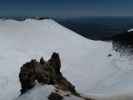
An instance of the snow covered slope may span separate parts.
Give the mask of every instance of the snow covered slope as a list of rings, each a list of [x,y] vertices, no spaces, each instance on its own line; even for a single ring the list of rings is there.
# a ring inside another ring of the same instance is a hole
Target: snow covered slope
[[[133,30],[133,29],[129,29],[128,32],[132,32]]]
[[[50,19],[40,20],[27,19],[29,20],[22,21],[4,20],[6,21],[0,20],[0,67],[0,100],[11,100],[19,95],[20,86],[18,78],[19,69],[21,65],[33,58],[39,59],[42,55],[47,60],[52,53],[53,52],[57,52],[60,54],[62,61],[62,72],[67,79],[71,81],[76,86],[77,90],[84,94],[94,96],[112,96],[110,95],[133,93],[133,67],[132,69],[133,61],[132,63],[133,56],[120,56],[120,54],[112,50],[112,43],[108,42],[97,41],[89,40],[62,26]],[[108,54],[112,54],[114,56],[109,57]]]

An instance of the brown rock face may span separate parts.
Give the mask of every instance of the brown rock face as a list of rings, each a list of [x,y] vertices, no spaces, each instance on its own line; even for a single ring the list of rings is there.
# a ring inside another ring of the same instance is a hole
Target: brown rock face
[[[56,93],[51,93],[48,97],[49,100],[63,100],[63,97],[60,95]]]
[[[55,68],[55,73],[60,75],[62,73],[60,71],[61,67],[61,63],[59,55],[57,53],[53,53],[51,57],[48,61],[49,66],[53,66],[54,70]]]
[[[72,93],[76,93],[76,91],[74,85],[73,85],[64,77],[60,71],[61,67],[61,61],[58,53],[53,53],[51,57],[48,61],[46,61],[42,58],[41,57],[40,62],[35,61],[37,60],[32,60],[29,62],[28,62],[22,66],[19,74],[19,77],[21,85],[21,94],[22,94],[33,88],[36,84],[36,81],[41,84],[50,84],[54,85],[59,89],[69,91]]]
[[[32,61],[25,64],[21,67],[21,70],[19,76],[20,81],[21,85],[21,89],[22,87],[21,92],[22,94],[28,90],[34,87],[36,78],[36,75],[34,74],[35,72],[35,68],[34,63],[36,63],[36,60],[30,60]]]

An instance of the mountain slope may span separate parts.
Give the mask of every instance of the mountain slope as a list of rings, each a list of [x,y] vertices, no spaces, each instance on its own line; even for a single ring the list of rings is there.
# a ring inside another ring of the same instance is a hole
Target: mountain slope
[[[20,21],[6,20],[0,20],[0,46],[1,44],[0,53],[0,63],[1,67],[0,74],[0,100],[11,100],[19,95],[20,85],[18,79],[19,67],[20,69],[21,65],[33,58],[39,58],[42,56],[47,59],[53,52],[57,52],[60,54],[62,62],[62,72],[66,78],[72,82],[76,86],[77,90],[84,94],[94,96],[109,96],[114,94],[133,93],[132,85],[133,81],[132,56],[120,56],[120,54],[112,50],[112,42],[106,42],[89,40],[62,26],[50,19],[40,20],[29,19],[24,21],[18,22]],[[111,57],[107,56],[111,53]]]

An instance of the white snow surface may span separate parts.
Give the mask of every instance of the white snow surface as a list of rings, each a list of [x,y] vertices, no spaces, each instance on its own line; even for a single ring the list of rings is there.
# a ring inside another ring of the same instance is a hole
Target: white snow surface
[[[127,94],[133,94],[133,55],[128,55],[120,56],[120,54],[113,51],[111,42],[95,41],[87,39],[68,29],[62,26],[53,20],[52,19],[39,20],[29,19],[24,21],[4,20],[6,21],[0,20],[0,67],[0,100],[13,100],[19,95],[20,85],[18,75],[20,68],[24,63],[33,59],[38,59],[43,56],[45,59],[49,59],[49,58],[53,52],[58,52],[60,55],[62,64],[62,68],[61,70],[64,76],[74,84],[76,88],[80,93],[88,96],[92,96],[100,98],[105,96],[110,98],[112,98],[108,100],[123,100],[118,98]],[[38,92],[37,99],[32,100],[44,100]],[[108,54],[114,55],[108,58]],[[128,98],[124,99],[125,100],[133,100]],[[33,92],[34,96],[37,92]],[[26,100],[30,100],[32,99],[25,99]],[[40,90],[40,94],[41,92],[43,90]],[[115,97],[111,96],[115,95]],[[50,89],[45,89],[48,90]],[[107,100],[109,99],[104,99]]]
[[[129,29],[128,32],[132,32],[133,30],[133,29]]]
[[[41,86],[37,85],[36,87],[29,91],[27,91],[29,92],[21,96],[19,96],[13,100],[48,100],[49,95],[53,92],[55,92],[55,88],[51,85],[45,85],[43,86],[39,85]],[[63,100],[84,100],[84,99],[77,97],[73,95],[69,95],[71,96],[65,96],[64,95]]]

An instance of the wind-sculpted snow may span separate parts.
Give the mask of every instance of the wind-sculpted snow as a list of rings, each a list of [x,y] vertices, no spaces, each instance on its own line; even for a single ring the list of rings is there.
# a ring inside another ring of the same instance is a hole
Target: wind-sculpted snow
[[[117,96],[112,98],[112,95],[131,94],[133,93],[133,67],[132,69],[133,61],[132,62],[133,56],[129,56],[125,55],[121,56],[120,54],[113,51],[112,44],[111,42],[106,42],[89,40],[62,26],[50,19],[44,20],[39,20],[27,19],[29,20],[22,21],[4,20],[6,21],[0,20],[0,64],[1,68],[0,73],[0,100],[12,100],[16,98],[19,94],[20,88],[20,84],[18,80],[18,75],[20,67],[26,62],[33,58],[37,59],[43,56],[48,59],[50,55],[54,52],[59,52],[61,57],[62,63],[62,71],[63,75],[75,85],[77,90],[82,94],[101,98],[106,96],[113,99],[111,100],[116,100]],[[37,99],[32,100],[43,100],[42,96],[39,92],[35,92]],[[26,96],[25,98],[24,100],[26,100]]]

